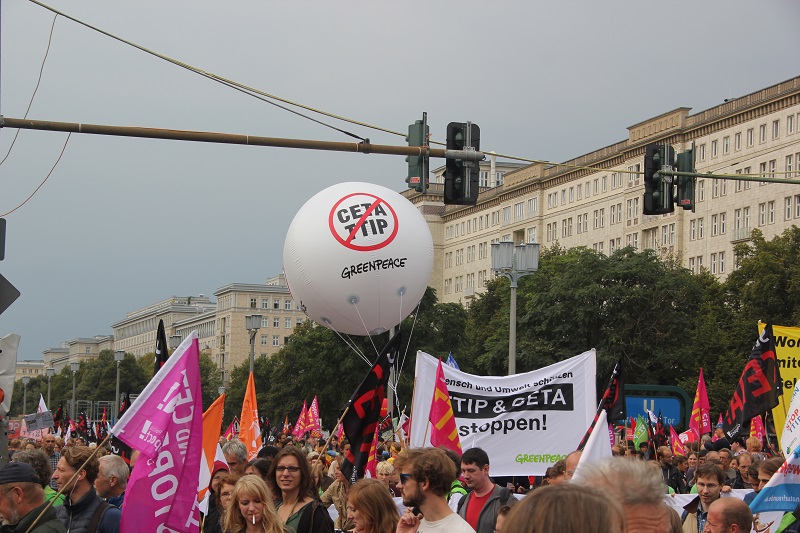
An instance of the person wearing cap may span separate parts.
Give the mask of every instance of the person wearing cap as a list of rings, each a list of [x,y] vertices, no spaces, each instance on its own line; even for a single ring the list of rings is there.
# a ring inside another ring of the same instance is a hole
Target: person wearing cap
[[[704,444],[705,449],[711,451],[719,451],[726,448],[730,450],[730,441],[725,433],[723,428],[723,424],[720,423],[715,426],[715,435],[718,439],[715,441],[706,441]]]
[[[97,533],[119,533],[120,529],[121,510],[104,501],[97,494],[93,486],[99,472],[99,462],[87,446],[73,446],[64,449],[53,476],[56,481],[60,491],[67,495],[64,505],[57,510],[57,516],[71,533],[82,533],[90,531],[95,524]]]
[[[65,533],[65,527],[57,517],[56,511],[51,507],[41,514],[47,504],[44,500],[44,492],[40,479],[31,465],[21,462],[11,462],[0,469],[0,514],[5,524],[2,529],[3,533]]]

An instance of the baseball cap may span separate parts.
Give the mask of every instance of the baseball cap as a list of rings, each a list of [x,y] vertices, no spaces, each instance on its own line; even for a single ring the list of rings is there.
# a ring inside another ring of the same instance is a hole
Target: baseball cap
[[[18,462],[11,462],[0,469],[0,485],[10,483],[19,483],[24,482],[41,484],[41,479],[37,476],[33,467],[26,463]]]

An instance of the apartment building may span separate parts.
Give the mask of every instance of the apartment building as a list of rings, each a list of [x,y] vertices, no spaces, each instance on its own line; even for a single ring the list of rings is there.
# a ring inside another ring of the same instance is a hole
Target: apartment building
[[[557,165],[532,164],[505,173],[502,181],[481,190],[476,206],[441,206],[442,185],[434,185],[425,196],[409,191],[404,194],[419,207],[429,224],[434,239],[435,261],[431,282],[442,302],[460,302],[466,305],[491,277],[491,244],[498,241],[537,242],[547,247],[557,243],[567,248],[584,246],[608,255],[625,246],[653,249],[662,256],[673,256],[694,273],[704,268],[722,279],[734,269],[733,246],[748,241],[756,227],[769,239],[800,223],[800,185],[785,183],[763,183],[706,178],[697,179],[695,212],[678,208],[671,214],[650,216],[642,214],[644,186],[642,172],[646,144],[669,143],[677,153],[695,147],[697,172],[721,174],[755,174],[779,178],[800,178],[800,76],[694,114],[687,107],[677,108],[629,127],[627,139]]]

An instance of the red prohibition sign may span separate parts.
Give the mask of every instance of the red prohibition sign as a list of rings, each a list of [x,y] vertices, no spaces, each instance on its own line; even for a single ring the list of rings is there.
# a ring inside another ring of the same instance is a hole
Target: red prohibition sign
[[[396,236],[399,228],[398,218],[394,210],[389,203],[374,194],[363,192],[348,194],[333,205],[329,215],[329,227],[332,234],[337,241],[346,247],[355,251],[371,251],[380,249],[391,243]],[[354,243],[359,240],[371,242],[363,245]],[[352,197],[367,197],[360,202]],[[352,201],[343,206],[348,199]]]

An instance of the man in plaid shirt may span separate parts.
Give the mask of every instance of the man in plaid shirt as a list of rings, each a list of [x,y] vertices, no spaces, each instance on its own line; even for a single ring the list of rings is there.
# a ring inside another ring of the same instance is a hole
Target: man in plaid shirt
[[[54,434],[47,434],[43,436],[42,449],[46,456],[48,457],[50,466],[52,471],[54,472],[61,457],[59,453],[54,450],[56,441]],[[57,491],[58,489],[56,482],[51,478],[49,482],[50,487]]]

